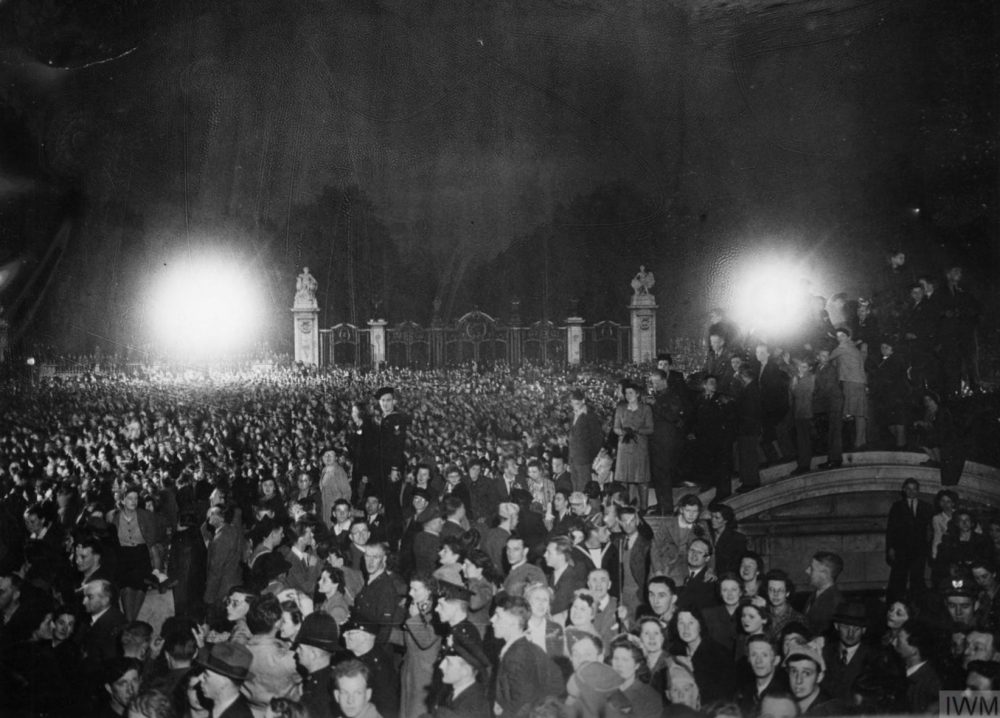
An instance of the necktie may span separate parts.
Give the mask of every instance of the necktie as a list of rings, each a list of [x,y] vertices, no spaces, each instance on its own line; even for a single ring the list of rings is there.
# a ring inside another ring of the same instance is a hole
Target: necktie
[[[841,663],[846,665],[848,661],[848,648],[842,648],[840,655]]]

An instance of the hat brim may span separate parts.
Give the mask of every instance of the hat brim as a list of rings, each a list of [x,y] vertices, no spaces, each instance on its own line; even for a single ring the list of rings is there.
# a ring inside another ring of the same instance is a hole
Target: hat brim
[[[307,639],[305,640],[299,640],[295,642],[294,646],[303,645],[314,647],[328,652],[332,654],[340,650],[340,646],[338,642],[326,642],[317,640]]]
[[[197,657],[193,662],[198,666],[236,681],[244,682],[248,680],[251,675],[249,669],[236,669],[226,664],[216,661],[212,661],[212,656],[209,656],[207,661]]]

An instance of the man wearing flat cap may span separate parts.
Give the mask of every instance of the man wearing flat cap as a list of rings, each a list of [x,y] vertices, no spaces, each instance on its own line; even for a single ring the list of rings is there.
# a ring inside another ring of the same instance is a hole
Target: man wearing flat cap
[[[208,645],[194,662],[205,670],[199,681],[206,697],[213,701],[213,708],[211,718],[252,718],[253,715],[248,702],[241,692],[241,686],[250,676],[250,668],[253,658],[252,653],[244,646],[229,641]]]
[[[823,655],[827,668],[822,684],[823,689],[834,697],[844,701],[852,701],[852,687],[855,680],[860,674],[869,672],[871,663],[877,656],[876,650],[862,641],[867,630],[867,613],[864,604],[857,602],[843,602],[837,609],[833,617],[833,626],[840,640],[834,642],[828,641],[823,650]]]
[[[302,685],[301,703],[308,711],[310,718],[325,718],[332,715],[333,707],[332,699],[333,679],[331,664],[332,656],[340,650],[339,641],[340,633],[335,620],[326,612],[318,611],[310,614],[304,618],[296,639],[295,651],[297,664],[306,672]]]
[[[395,410],[396,399],[394,387],[382,387],[376,391],[375,396],[380,408],[377,437],[378,449],[378,482],[383,491],[382,499],[389,517],[393,519],[399,519],[399,500],[394,500],[388,493],[390,483],[389,476],[391,467],[406,467],[405,449],[407,432],[410,424],[410,416]]]
[[[797,701],[801,715],[843,715],[847,708],[820,687],[826,668],[825,661],[820,650],[810,644],[798,643],[790,646],[784,665],[788,672],[790,691]]]
[[[443,652],[440,667],[442,681],[448,687],[440,703],[433,713],[433,718],[479,718],[492,715],[492,710],[484,684],[489,673],[490,664],[481,646],[467,643],[463,640],[459,639]]]

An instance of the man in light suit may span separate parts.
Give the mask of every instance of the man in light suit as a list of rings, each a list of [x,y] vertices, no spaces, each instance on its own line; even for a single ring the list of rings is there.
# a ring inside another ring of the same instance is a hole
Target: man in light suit
[[[656,537],[651,549],[651,570],[653,574],[661,574],[671,577],[677,585],[682,585],[688,576],[687,560],[688,550],[692,541],[697,538],[707,538],[709,534],[708,527],[700,518],[703,507],[697,495],[688,493],[679,500],[676,514],[663,522],[663,535]]]
[[[623,531],[614,539],[614,546],[618,553],[619,574],[615,577],[617,585],[616,595],[619,595],[621,605],[626,607],[630,616],[634,618],[639,607],[646,600],[646,584],[649,573],[650,549],[650,542],[640,529],[640,519],[634,506],[626,506],[619,509],[619,521]]]
[[[568,456],[573,490],[582,491],[591,477],[591,467],[603,443],[604,438],[602,422],[598,416],[591,411],[587,404],[585,395],[580,389],[574,389],[570,395],[570,404],[573,411],[573,416],[568,438]]]
[[[919,499],[919,484],[914,478],[907,478],[902,487],[902,498],[893,504],[889,512],[886,533],[886,560],[891,569],[886,599],[890,602],[905,595],[913,596],[922,592],[926,587],[924,576],[930,549],[930,541],[933,512],[931,505]]]

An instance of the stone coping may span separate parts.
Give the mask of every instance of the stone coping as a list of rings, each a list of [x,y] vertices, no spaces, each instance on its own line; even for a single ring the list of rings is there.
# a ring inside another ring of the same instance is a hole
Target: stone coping
[[[837,469],[817,470],[798,476],[790,476],[795,467],[794,462],[769,467],[761,471],[762,488],[743,494],[734,494],[725,501],[736,513],[738,520],[751,517],[777,507],[820,495],[872,492],[898,492],[905,479],[912,477],[920,483],[922,495],[932,495],[942,488],[939,469],[921,465],[927,458],[924,453],[910,452],[873,451],[845,454],[843,466]],[[966,462],[961,478],[957,486],[952,487],[965,501],[990,508],[1000,507],[1000,469],[975,462]],[[714,495],[714,489],[700,495],[707,506]],[[824,462],[826,457],[816,457],[813,466]]]

